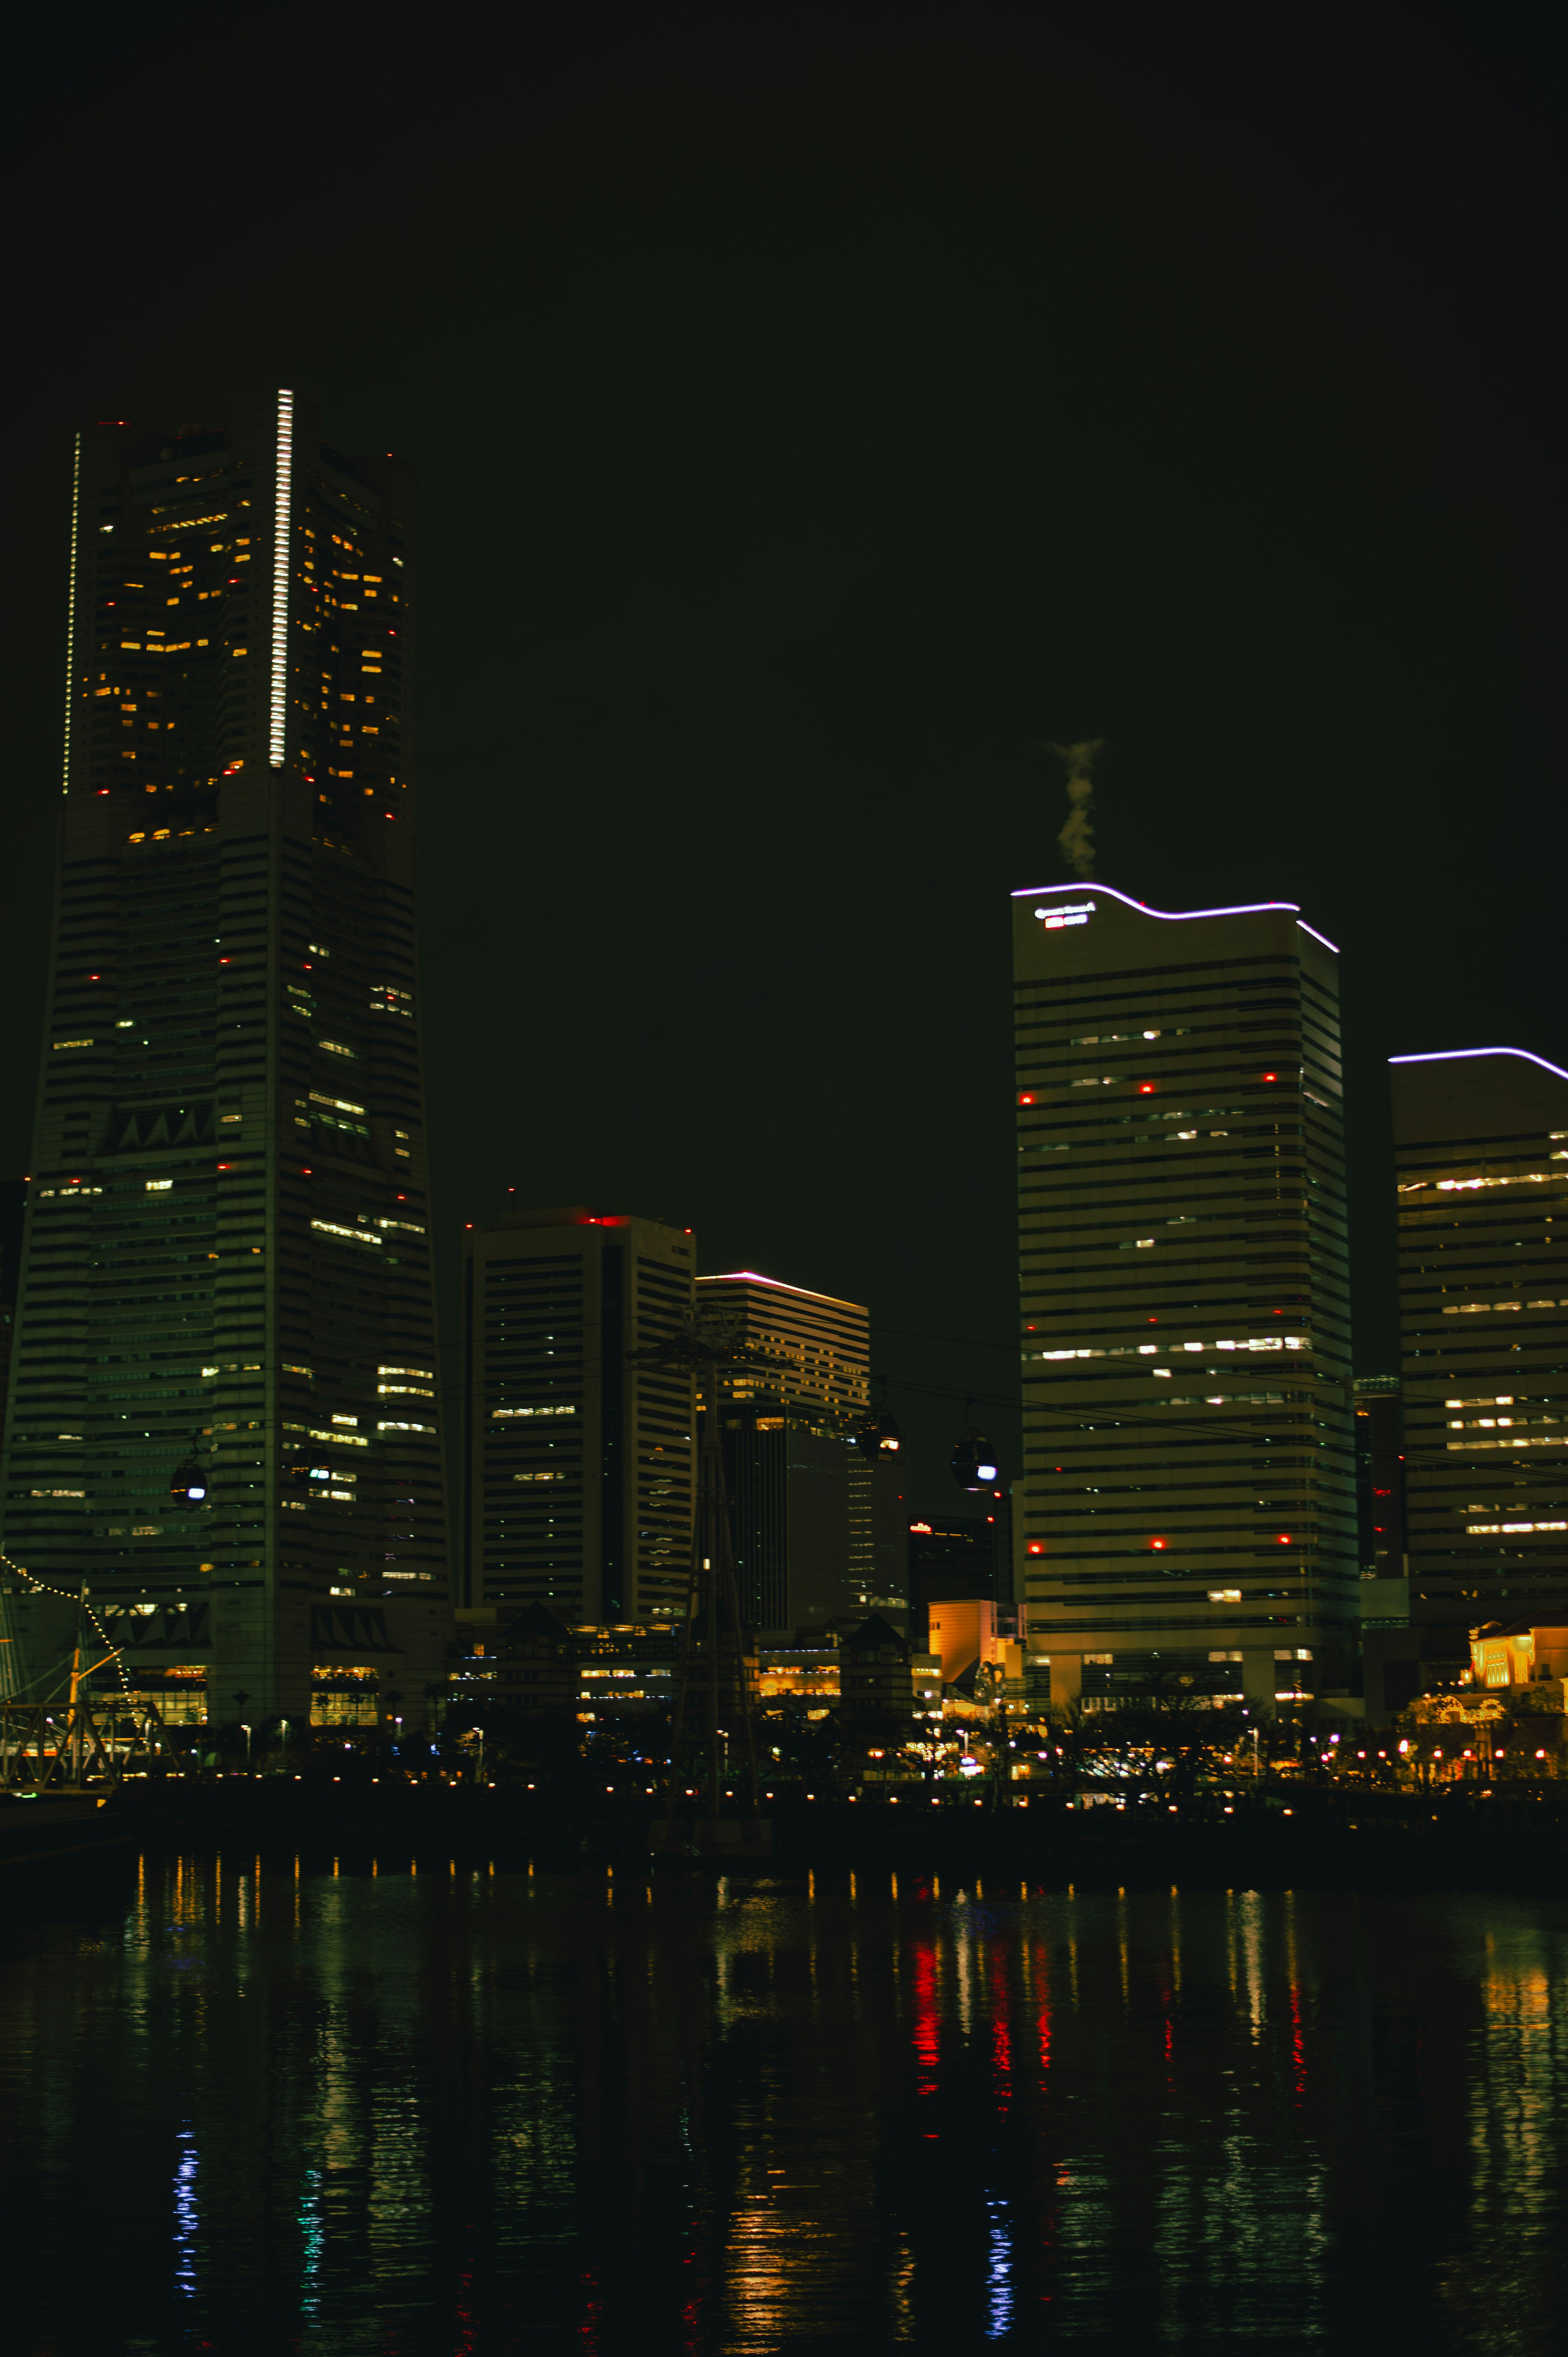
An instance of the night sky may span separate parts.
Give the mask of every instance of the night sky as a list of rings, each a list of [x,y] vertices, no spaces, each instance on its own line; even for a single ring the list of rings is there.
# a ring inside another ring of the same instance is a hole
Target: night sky
[[[1167,909],[1283,897],[1340,945],[1352,1130],[1359,1372],[1395,1365],[1383,1058],[1396,1050],[1503,1042],[1568,1059],[1563,986],[1563,16],[1514,7],[1088,8],[1020,17],[910,10],[897,37],[853,12],[650,12],[634,29],[585,8],[549,36],[534,14],[320,5],[76,10],[12,27],[7,108],[7,856],[0,873],[5,1022],[0,1168],[27,1168],[59,783],[70,432],[98,414],[193,423],[253,381],[314,392],[335,442],[416,458],[425,495],[420,746],[425,1039],[438,1218],[449,1236],[518,1198],[648,1211],[696,1228],[704,1269],[746,1266],[870,1303],[893,1406],[915,1441],[911,1506],[952,1510],[943,1463],[969,1390],[1015,1463],[1014,1227],[1008,890],[1056,879],[1065,797],[1047,741],[1101,736],[1099,875]]]

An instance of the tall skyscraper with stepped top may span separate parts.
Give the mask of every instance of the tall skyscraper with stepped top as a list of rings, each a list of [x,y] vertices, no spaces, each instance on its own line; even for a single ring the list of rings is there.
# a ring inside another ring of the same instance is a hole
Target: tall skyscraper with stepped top
[[[1337,953],[1288,904],[1165,914],[1101,885],[1017,893],[1014,898],[1025,1480],[1014,1499],[1032,1647],[1048,1653],[1053,1700],[1089,1706],[1155,1689],[1247,1699],[1262,1710],[1343,1684],[1349,1673],[1359,1602]]]
[[[4,1541],[24,1677],[48,1683],[82,1585],[133,1687],[216,1722],[419,1715],[439,1663],[448,1595],[419,1023],[413,848],[417,502],[413,471],[386,455],[350,458],[327,447],[313,406],[285,390],[238,403],[223,424],[161,431],[104,422],[78,436],[73,471],[63,802],[54,943],[4,1449]]]

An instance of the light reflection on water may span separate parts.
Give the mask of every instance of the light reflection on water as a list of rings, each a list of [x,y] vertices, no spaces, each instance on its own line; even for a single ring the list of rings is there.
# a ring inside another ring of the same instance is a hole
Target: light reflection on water
[[[1554,2351],[1561,2346],[1568,2123],[1568,1910],[1552,1901],[1230,1894],[1009,1895],[820,1870],[807,1885],[481,1873],[391,1861],[318,1873],[245,1857],[142,1865],[123,1911],[95,1931],[40,1932],[0,1962],[8,2349],[62,2357],[316,2351],[376,2357],[545,2351],[757,2352],[911,2345],[1290,2351],[1377,2339],[1441,2352]]]

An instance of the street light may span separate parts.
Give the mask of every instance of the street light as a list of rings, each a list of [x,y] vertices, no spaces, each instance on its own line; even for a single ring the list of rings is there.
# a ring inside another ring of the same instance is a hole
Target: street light
[[[251,1772],[252,1757],[251,1747],[252,1734],[252,1730],[250,1724],[242,1722],[242,1730],[246,1738],[246,1760],[247,1775]]]

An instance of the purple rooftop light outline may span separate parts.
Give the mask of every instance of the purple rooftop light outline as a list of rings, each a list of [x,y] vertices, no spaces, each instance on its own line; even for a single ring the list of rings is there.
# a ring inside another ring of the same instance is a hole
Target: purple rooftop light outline
[[[719,1282],[747,1282],[759,1284],[801,1297],[854,1309],[862,1308],[864,1305],[832,1297],[749,1270],[719,1272],[698,1275],[695,1281],[698,1285]]]
[[[1516,1057],[1532,1062],[1553,1076],[1568,1081],[1568,1072],[1530,1051],[1510,1047],[1487,1047],[1417,1053],[1390,1057],[1389,1063],[1396,1065],[1449,1060],[1497,1055]]]
[[[1096,891],[1115,899],[1134,910],[1165,921],[1187,921],[1213,917],[1276,911],[1296,915],[1299,928],[1337,956],[1339,948],[1299,918],[1299,904],[1272,901],[1187,911],[1162,911],[1113,888],[1087,881],[1070,884],[1014,889],[1011,898],[1039,898],[1057,893],[1083,894]]]

